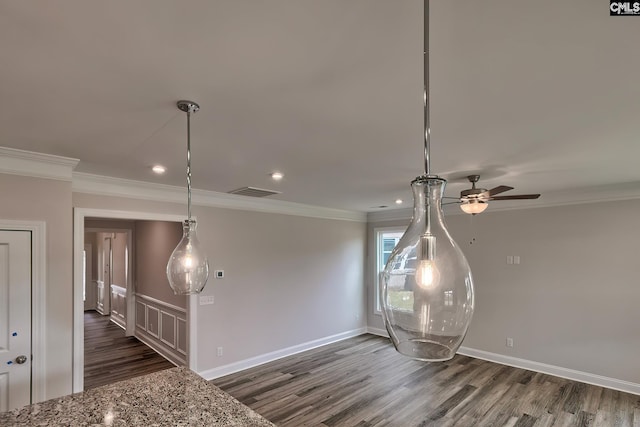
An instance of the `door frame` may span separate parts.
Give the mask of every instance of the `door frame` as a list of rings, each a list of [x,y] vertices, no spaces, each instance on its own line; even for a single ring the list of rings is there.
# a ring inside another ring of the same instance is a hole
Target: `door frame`
[[[91,244],[84,244],[84,251],[86,255],[85,268],[86,268],[85,273],[85,296],[90,298],[90,305],[88,308],[86,299],[84,306],[85,310],[95,309],[96,304],[96,300],[95,289],[93,286],[93,275],[92,262],[93,248]],[[87,289],[90,289],[90,292],[87,292]]]
[[[182,215],[141,212],[85,208],[74,208],[74,221],[73,254],[74,263],[73,272],[73,366],[72,373],[73,393],[84,391],[84,306],[82,290],[82,252],[84,248],[84,242],[85,228],[84,223],[86,218],[114,219],[159,221],[182,222],[186,218]],[[198,295],[190,295],[187,299],[187,314],[188,324],[187,339],[188,367],[195,371],[197,367],[197,301]],[[135,306],[134,298],[127,298],[127,319],[130,313],[134,313]]]
[[[46,273],[47,269],[46,262],[46,222],[42,221],[12,220],[0,219],[0,229],[11,231],[26,231],[31,233],[31,353],[32,357],[31,370],[31,402],[34,403],[46,400],[46,356],[45,352],[46,344]]]

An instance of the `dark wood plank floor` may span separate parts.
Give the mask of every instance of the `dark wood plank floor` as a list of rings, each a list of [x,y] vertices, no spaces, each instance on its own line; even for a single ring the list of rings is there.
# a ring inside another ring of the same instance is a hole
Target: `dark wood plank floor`
[[[544,427],[555,426],[640,427],[640,396],[625,393],[551,376],[458,355],[450,361],[442,363],[429,363],[414,361],[398,354],[387,339],[371,335],[362,335],[211,381],[279,426],[426,426],[433,427],[454,426],[458,427],[477,426]]]
[[[126,337],[124,330],[108,320],[110,316],[103,316],[94,311],[86,311],[84,315],[84,353],[85,357],[84,376],[84,390],[173,367],[174,365],[134,337]]]

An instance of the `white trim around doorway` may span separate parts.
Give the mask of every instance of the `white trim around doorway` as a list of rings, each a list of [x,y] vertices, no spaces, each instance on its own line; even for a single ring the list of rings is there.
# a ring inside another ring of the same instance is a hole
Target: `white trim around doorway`
[[[182,215],[165,214],[142,212],[121,211],[102,209],[74,208],[74,230],[73,255],[74,259],[73,288],[73,393],[80,392],[84,390],[84,306],[82,290],[82,252],[84,248],[85,218],[140,220],[181,222],[186,218]],[[196,370],[196,355],[197,351],[196,344],[197,295],[191,295],[188,299],[187,305],[188,313],[188,361],[190,369]]]
[[[32,344],[31,348],[32,360],[32,391],[31,396],[32,404],[46,400],[46,356],[45,352],[46,322],[46,260],[46,221],[2,220],[0,222],[0,230],[31,231],[32,275],[31,304],[31,336]]]

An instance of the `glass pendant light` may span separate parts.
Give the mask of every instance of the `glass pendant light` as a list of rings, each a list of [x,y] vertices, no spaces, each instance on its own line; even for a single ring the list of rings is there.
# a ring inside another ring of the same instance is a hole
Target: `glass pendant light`
[[[171,255],[166,268],[167,277],[170,285],[176,295],[184,295],[200,293],[208,281],[209,269],[208,260],[201,247],[196,234],[196,221],[191,218],[191,157],[190,134],[190,116],[199,110],[199,105],[191,101],[180,101],[176,104],[180,110],[187,113],[187,173],[188,217],[183,223],[183,237]]]
[[[385,326],[397,351],[411,358],[427,361],[444,361],[452,358],[461,344],[467,331],[474,309],[474,296],[472,275],[466,258],[447,230],[441,204],[446,180],[430,173],[430,124],[428,95],[429,87],[429,59],[428,55],[429,37],[429,6],[426,0],[424,7],[425,24],[424,37],[424,113],[425,135],[424,146],[425,174],[414,179],[411,184],[414,198],[413,215],[409,226],[393,251],[381,275],[380,299]]]

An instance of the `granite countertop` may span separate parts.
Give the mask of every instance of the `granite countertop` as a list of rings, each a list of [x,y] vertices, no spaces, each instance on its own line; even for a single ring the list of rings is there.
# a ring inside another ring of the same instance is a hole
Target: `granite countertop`
[[[6,426],[170,426],[245,426],[258,427],[275,425],[187,368],[180,367],[162,371],[104,386],[79,393],[35,404],[0,414],[0,426]]]

